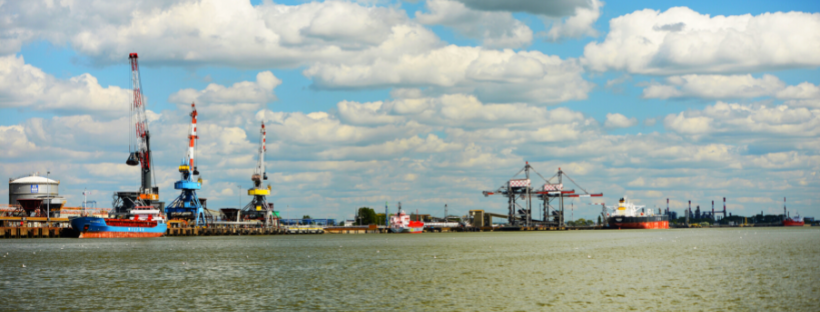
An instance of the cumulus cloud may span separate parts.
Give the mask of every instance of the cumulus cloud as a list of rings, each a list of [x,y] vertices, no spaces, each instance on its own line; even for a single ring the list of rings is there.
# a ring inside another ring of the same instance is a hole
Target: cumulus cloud
[[[102,1],[56,2],[42,1],[9,2],[0,7],[0,38],[7,38],[0,53],[15,53],[26,43],[45,39],[59,45],[68,44],[79,53],[90,57],[93,62],[107,64],[120,62],[130,52],[135,50],[150,51],[141,53],[143,64],[182,64],[197,65],[205,63],[244,67],[263,65],[272,66],[296,66],[315,60],[344,60],[354,55],[359,50],[382,43],[390,37],[395,26],[408,23],[408,19],[404,11],[382,7],[368,7],[343,1],[314,2],[291,6],[267,2],[253,7],[249,1],[228,1],[212,0],[175,2],[169,1],[143,1],[136,3],[109,4]]]
[[[661,99],[694,97],[698,98],[713,99],[753,98],[777,94],[786,96],[797,92],[790,89],[789,93],[784,93],[785,83],[775,76],[767,74],[755,79],[751,74],[745,75],[694,75],[672,76],[665,79],[665,84],[654,83],[644,88],[642,98],[657,98]]]
[[[30,108],[36,110],[48,110],[56,113],[67,114],[82,112],[91,112],[109,115],[123,115],[127,114],[130,101],[131,91],[115,86],[102,87],[98,82],[97,78],[87,73],[67,79],[59,79],[42,71],[38,68],[25,63],[23,56],[8,55],[10,56],[0,56],[0,108]]]
[[[278,100],[273,90],[283,82],[269,71],[257,73],[256,81],[244,81],[235,83],[230,86],[224,86],[212,83],[202,90],[188,89],[182,89],[170,95],[168,99],[169,102],[178,104],[182,111],[189,111],[189,104],[195,103],[199,113],[205,116],[218,116],[218,124],[240,124],[244,121],[249,121],[254,114],[265,107],[267,103]]]
[[[460,2],[449,0],[431,0],[424,3],[429,12],[415,12],[416,19],[419,23],[430,25],[437,24],[452,27],[461,34],[471,38],[482,39],[483,46],[491,48],[518,48],[528,45],[532,40],[532,30],[522,22],[516,19],[508,12],[496,12],[472,10]]]
[[[794,86],[789,86],[784,89],[777,92],[776,97],[782,99],[820,99],[820,86],[808,82],[804,82]]]
[[[371,102],[341,101],[334,110],[305,113],[259,110],[255,115],[268,125],[269,182],[274,191],[270,199],[283,212],[291,207],[335,217],[370,201],[399,200],[405,205],[426,210],[446,199],[452,209],[467,207],[501,211],[504,205],[492,198],[484,199],[478,191],[492,188],[502,183],[527,160],[546,176],[560,166],[587,189],[612,194],[635,192],[644,200],[653,201],[665,197],[683,197],[687,191],[757,195],[772,191],[772,186],[788,178],[791,192],[812,192],[811,185],[819,181],[811,172],[820,170],[820,146],[798,143],[818,135],[818,112],[806,108],[772,107],[719,103],[701,110],[691,110],[666,117],[667,133],[609,135],[602,130],[615,124],[632,125],[638,121],[613,112],[602,126],[595,119],[568,108],[551,108],[520,103],[491,104],[465,94],[425,96],[404,88],[400,93],[414,96]],[[0,173],[16,175],[54,161],[32,163],[29,155],[61,155],[60,175],[80,178],[64,182],[62,191],[75,194],[87,185],[107,196],[112,190],[136,188],[137,173],[122,164],[128,150],[115,133],[127,133],[118,120],[104,121],[85,116],[66,116],[46,120],[32,119],[19,125],[0,127],[0,143],[15,148],[0,151]],[[246,185],[255,160],[253,151],[259,138],[258,125],[248,128],[242,122],[217,123],[211,115],[200,119],[201,139],[198,146],[199,169],[207,179],[204,193],[214,205],[230,205],[236,201],[233,190]],[[155,156],[159,184],[165,191],[179,177],[173,167],[185,150],[186,111],[152,115],[151,131],[156,134]],[[782,152],[750,153],[756,143],[779,140]],[[696,130],[698,118],[708,120],[707,131]],[[410,194],[427,193],[425,200],[416,200]],[[755,179],[736,176],[741,168]],[[684,131],[700,135],[699,140]]]
[[[112,8],[116,18],[104,18],[107,6],[77,5],[70,2],[15,2],[3,7],[0,18],[7,26],[5,35],[19,43],[11,52],[19,50],[19,44],[42,40],[68,45],[86,60],[102,65],[121,62],[129,52],[140,50],[142,65],[188,66],[219,65],[243,68],[308,66],[303,73],[314,80],[313,87],[323,89],[432,87],[437,94],[476,92],[483,101],[553,103],[586,98],[593,85],[582,78],[583,69],[576,59],[564,59],[534,51],[493,50],[482,47],[463,47],[448,45],[431,31],[399,10],[391,7],[367,7],[355,3],[334,1],[289,6],[266,2],[255,7],[246,2],[204,0],[164,4],[149,2],[133,5],[129,14],[122,14],[128,6]],[[480,36],[487,47],[522,47],[531,41],[532,31],[508,12],[475,11],[453,1],[430,2],[430,12],[418,14],[418,21],[449,24],[470,36]],[[43,15],[54,16],[43,25],[33,25],[33,21],[41,19]],[[480,23],[470,23],[469,19],[478,19]],[[88,24],[84,18],[95,16]]]
[[[635,73],[663,75],[676,74],[754,72],[770,69],[820,65],[820,54],[816,53],[820,46],[820,13],[788,12],[765,13],[758,15],[711,16],[707,14],[701,14],[685,7],[674,7],[663,12],[649,9],[637,11],[610,20],[610,31],[603,42],[592,42],[585,47],[583,63],[591,69],[597,71],[617,70]]]
[[[559,38],[577,38],[585,36],[589,36],[594,37],[598,36],[598,32],[594,29],[594,24],[600,16],[603,3],[598,0],[591,0],[588,7],[577,6],[573,15],[553,23],[550,29],[547,33],[547,37],[556,42]]]
[[[620,128],[625,128],[634,126],[638,124],[638,120],[634,117],[630,118],[618,113],[612,114],[614,113],[607,113],[606,118],[604,125],[605,127],[613,129]]]
[[[482,100],[492,102],[518,102],[557,103],[570,100],[585,99],[594,85],[582,78],[583,70],[576,60],[563,60],[556,56],[549,56],[537,51],[488,50],[476,47],[460,47],[451,45],[416,55],[405,55],[395,60],[373,59],[361,65],[346,65],[323,63],[314,65],[303,71],[306,76],[313,78],[315,85],[322,88],[354,88],[377,87],[428,86],[439,88],[445,93],[473,92]]]
[[[664,118],[664,126],[668,129],[678,133],[689,135],[725,135],[737,142],[738,139],[751,137],[760,138],[764,137],[795,138],[810,138],[820,136],[820,110],[801,107],[792,108],[786,105],[771,107],[765,105],[753,104],[746,105],[717,102],[716,104],[709,106],[702,110],[693,110],[669,115]]]

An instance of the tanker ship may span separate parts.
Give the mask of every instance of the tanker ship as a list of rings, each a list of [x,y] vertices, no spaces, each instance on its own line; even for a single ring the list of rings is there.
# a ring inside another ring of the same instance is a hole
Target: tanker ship
[[[645,209],[645,206],[637,206],[630,202],[625,197],[620,199],[618,207],[613,209],[612,213],[608,213],[607,222],[610,227],[614,228],[655,229],[668,229],[669,225],[668,216],[664,215],[655,215],[652,209]]]
[[[794,217],[787,217],[787,218],[783,220],[783,226],[804,226],[805,224],[803,217],[799,216],[799,214]]]
[[[422,233],[424,226],[424,222],[418,221],[411,221],[410,216],[403,212],[399,203],[399,209],[397,214],[390,217],[390,223],[389,228],[392,233]]]

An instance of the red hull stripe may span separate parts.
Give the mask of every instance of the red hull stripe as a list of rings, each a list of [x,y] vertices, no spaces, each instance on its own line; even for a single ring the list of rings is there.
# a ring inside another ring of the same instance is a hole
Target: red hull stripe
[[[85,232],[80,234],[79,238],[133,238],[156,237],[160,237],[164,235],[164,233],[148,233],[126,232]]]
[[[650,222],[646,222],[624,223],[614,223],[614,226],[621,228],[649,229],[668,229],[669,225],[668,221],[654,221]]]

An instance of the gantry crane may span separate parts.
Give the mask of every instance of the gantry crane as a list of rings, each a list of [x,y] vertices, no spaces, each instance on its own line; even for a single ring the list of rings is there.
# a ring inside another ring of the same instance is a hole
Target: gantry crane
[[[129,57],[131,68],[132,99],[130,107],[130,114],[133,127],[132,132],[129,136],[129,146],[130,154],[125,164],[132,166],[141,165],[141,181],[139,190],[135,192],[114,192],[111,216],[119,218],[130,218],[130,211],[135,206],[153,206],[162,211],[163,203],[158,201],[158,188],[154,183],[152,156],[150,146],[150,134],[145,109],[147,102],[142,91],[140,74],[138,64],[138,53],[130,53]]]
[[[592,194],[588,192],[584,188],[579,185],[559,167],[557,173],[546,181],[541,191],[537,192],[537,196],[541,199],[543,204],[542,208],[545,222],[561,226],[565,226],[564,213],[564,198],[578,198],[603,197],[603,193]],[[577,194],[574,189],[570,190],[564,190],[563,179],[565,176],[569,181],[583,192],[583,194]],[[556,199],[559,201],[557,209],[553,209],[552,201]],[[552,183],[552,180],[557,178],[557,183]]]
[[[191,103],[192,113],[190,114],[192,121],[189,131],[189,144],[186,157],[182,161],[179,167],[179,171],[181,175],[181,180],[174,183],[174,188],[181,191],[180,195],[166,207],[165,212],[169,219],[185,220],[189,225],[202,226],[210,224],[213,220],[212,216],[203,206],[195,191],[201,189],[202,181],[201,176],[195,181],[193,176],[200,174],[195,164],[195,157],[196,141],[198,140],[197,129],[197,118],[198,114],[194,103]]]
[[[575,194],[574,190],[563,190],[562,178],[565,175],[560,168],[557,174],[549,179],[546,179],[538,173],[527,161],[524,167],[509,180],[495,191],[483,191],[485,197],[491,195],[502,195],[508,198],[508,223],[512,226],[520,226],[549,225],[564,226],[564,206],[563,202],[565,197],[599,197],[604,194],[590,194],[584,190],[584,194]],[[535,196],[543,200],[543,220],[533,220],[532,215],[532,197]],[[536,173],[545,183],[540,190],[533,189],[530,177],[530,171]],[[556,198],[559,199],[559,206],[555,213],[551,214],[551,201]],[[524,207],[516,203],[516,198],[526,201]],[[515,179],[522,171],[526,177],[522,179]],[[557,176],[559,182],[555,184],[550,181]]]
[[[264,123],[263,121],[260,132],[261,136],[257,163],[251,178],[253,182],[253,188],[248,189],[248,195],[253,196],[252,201],[238,212],[242,218],[252,220],[264,221],[266,226],[273,226],[273,213],[272,208],[267,204],[266,196],[270,194],[270,185],[266,188],[262,188],[262,181],[268,179],[265,167],[266,139],[266,132]]]

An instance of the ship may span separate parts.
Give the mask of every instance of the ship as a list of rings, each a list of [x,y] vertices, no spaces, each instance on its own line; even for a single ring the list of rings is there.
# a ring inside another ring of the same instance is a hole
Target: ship
[[[151,206],[135,206],[131,211],[132,217],[128,219],[106,218],[90,216],[85,216],[74,218],[70,221],[72,228],[79,234],[79,238],[122,238],[145,237],[162,237],[166,232],[167,228],[167,224],[163,216],[159,210]]]
[[[424,222],[418,221],[411,221],[410,216],[403,212],[399,203],[399,209],[397,214],[390,217],[389,228],[392,233],[422,233],[424,226]]]
[[[804,218],[798,215],[795,217],[789,217],[783,220],[783,226],[804,226],[805,224]]]
[[[655,215],[652,209],[645,209],[645,206],[638,206],[628,201],[625,197],[620,199],[618,207],[613,209],[612,213],[607,213],[607,222],[610,228],[639,229],[668,229],[669,225],[668,216],[664,215]]]

